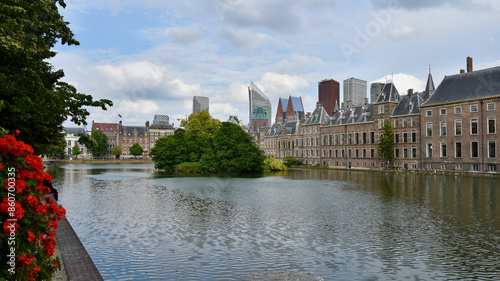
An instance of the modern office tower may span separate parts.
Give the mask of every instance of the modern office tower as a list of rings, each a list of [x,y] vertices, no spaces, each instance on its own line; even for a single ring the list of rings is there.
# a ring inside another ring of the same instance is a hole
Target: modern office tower
[[[292,97],[290,95],[288,99],[281,98],[279,99],[275,122],[279,122],[283,124],[289,121],[299,121],[305,117],[303,105],[301,97]]]
[[[371,84],[370,91],[370,103],[374,103],[377,101],[378,97],[380,94],[385,85],[385,83],[377,82],[375,82]]]
[[[335,109],[340,107],[340,83],[332,79],[326,79],[318,83],[318,100],[323,106],[327,113],[331,116]]]
[[[249,115],[250,131],[257,132],[261,127],[270,126],[271,122],[271,104],[269,100],[261,90],[252,82],[251,82],[248,88],[249,92]]]
[[[169,125],[169,116],[167,115],[155,115],[153,120],[152,125],[156,125],[160,126],[165,125]]]
[[[345,106],[349,106],[349,101],[353,105],[365,105],[365,99],[367,96],[367,82],[356,78],[350,78],[343,81],[343,100]]]
[[[209,99],[208,97],[198,96],[194,96],[193,99],[193,113],[197,114],[203,110],[209,112]]]

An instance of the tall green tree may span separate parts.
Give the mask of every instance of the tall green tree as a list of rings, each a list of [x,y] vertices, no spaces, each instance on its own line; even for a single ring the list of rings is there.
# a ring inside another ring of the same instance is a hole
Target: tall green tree
[[[383,128],[382,126],[383,131],[384,131],[382,136],[380,138],[378,149],[380,159],[384,159],[388,161],[389,167],[390,163],[394,160],[394,136],[393,129],[389,121],[385,121]]]
[[[181,126],[183,126],[188,134],[192,136],[197,136],[205,134],[208,134],[212,136],[217,132],[220,126],[220,120],[212,118],[210,114],[204,110],[197,114],[193,113],[194,114],[189,115],[188,120],[181,120]]]
[[[86,118],[89,114],[87,107],[101,107],[104,111],[108,106],[112,106],[112,102],[106,99],[94,100],[92,96],[80,93],[72,85],[61,81],[65,73],[61,70],[55,70],[48,60],[54,57],[57,53],[51,50],[57,42],[70,45],[79,45],[69,27],[69,23],[63,20],[58,9],[67,6],[63,0],[28,0],[24,1],[10,0],[0,1],[0,116],[0,126],[10,131],[18,129],[22,132],[17,138],[33,146],[35,154],[47,154],[64,139],[62,124],[68,119],[78,125],[87,124]]]
[[[108,139],[107,137],[102,131],[98,130],[93,130],[91,134],[92,135],[89,135],[81,136],[78,141],[86,146],[88,150],[92,153],[94,157],[100,157],[107,154],[108,150],[108,142],[107,144]]]
[[[138,143],[134,143],[130,148],[130,153],[136,157],[137,156],[142,155],[143,151],[143,149]]]
[[[207,152],[200,159],[201,170],[210,173],[219,172],[238,173],[262,171],[264,158],[263,153],[252,140],[251,136],[244,131],[240,126],[228,122],[224,122],[216,133],[213,140],[213,144]]]
[[[74,145],[76,146],[73,146],[72,151],[72,153],[70,153],[76,157],[81,154],[81,151],[78,145]]]

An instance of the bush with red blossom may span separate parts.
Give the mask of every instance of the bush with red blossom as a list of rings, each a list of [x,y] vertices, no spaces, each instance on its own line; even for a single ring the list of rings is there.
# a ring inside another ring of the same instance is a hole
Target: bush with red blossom
[[[49,280],[54,276],[54,272],[60,268],[59,258],[53,256],[56,244],[54,239],[55,235],[54,229],[57,229],[58,222],[65,214],[65,209],[59,206],[50,198],[46,196],[51,190],[42,184],[44,179],[51,181],[51,176],[43,171],[42,159],[33,154],[33,148],[22,141],[18,141],[14,135],[0,135],[0,250],[1,254],[0,259],[2,266],[0,273],[0,280]],[[13,133],[19,135],[19,130]]]

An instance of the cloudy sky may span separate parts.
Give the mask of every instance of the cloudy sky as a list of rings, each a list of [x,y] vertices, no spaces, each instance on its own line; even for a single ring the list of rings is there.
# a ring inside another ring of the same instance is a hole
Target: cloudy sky
[[[192,97],[197,95],[210,97],[210,115],[223,121],[233,114],[248,123],[248,85],[253,80],[272,102],[274,116],[279,97],[302,96],[306,111],[313,111],[318,95],[318,82],[324,79],[334,79],[340,82],[353,76],[369,83],[392,77],[399,92],[403,94],[410,88],[420,91],[424,89],[430,62],[436,88],[445,75],[455,74],[464,69],[467,55],[474,58],[474,70],[500,65],[500,1],[492,0],[233,0],[66,0],[67,8],[60,11],[80,42],[80,46],[56,46],[57,56],[51,61],[54,66],[65,71],[65,81],[75,85],[80,92],[93,95],[95,99],[106,98],[113,101],[114,106],[106,111],[91,108],[88,122],[118,122],[120,113],[125,125],[142,125],[156,114],[167,114],[176,126],[180,123],[176,120],[192,113]]]

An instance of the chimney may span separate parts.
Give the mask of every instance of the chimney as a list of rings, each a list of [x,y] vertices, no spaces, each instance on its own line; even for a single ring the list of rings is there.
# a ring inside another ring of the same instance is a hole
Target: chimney
[[[408,89],[408,97],[410,97],[411,98],[413,94],[414,89],[413,91],[413,89]]]
[[[473,70],[473,61],[471,57],[467,57],[467,72],[472,72]]]
[[[367,98],[364,99],[364,103],[366,106],[369,102],[369,99]]]
[[[321,102],[317,102],[316,107],[317,108],[318,108],[322,107],[322,103]]]
[[[122,126],[122,120],[120,120],[119,123],[120,126]]]
[[[347,101],[347,107],[352,107],[353,103],[352,105],[352,101]]]
[[[464,74],[465,72],[465,70],[464,69],[460,69],[460,74]]]

